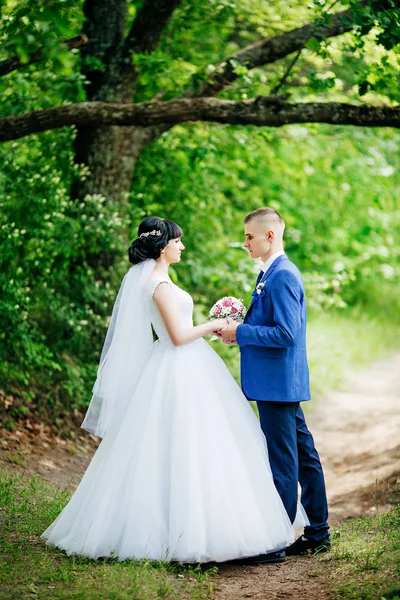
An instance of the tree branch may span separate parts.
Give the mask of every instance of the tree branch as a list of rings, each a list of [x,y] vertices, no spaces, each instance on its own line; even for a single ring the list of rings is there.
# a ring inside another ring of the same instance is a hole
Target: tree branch
[[[270,94],[273,95],[277,95],[286,82],[292,69],[299,59],[301,54],[304,47],[308,42],[312,38],[308,38],[305,42],[304,46],[300,47],[293,59],[290,61],[289,65],[285,71],[284,74],[278,83],[271,89]],[[322,15],[327,15],[338,2],[340,0],[334,0],[325,10],[324,8]],[[311,37],[313,33],[311,30]]]
[[[139,10],[137,15],[125,40],[123,52],[125,56],[130,56],[134,53],[150,53],[155,50],[167,23],[172,14],[182,0],[145,0]]]
[[[123,101],[129,103],[133,101],[135,86],[139,77],[139,72],[137,66],[132,64],[132,55],[136,53],[150,53],[155,50],[167,23],[173,12],[182,0],[145,0],[139,9],[127,36],[121,40],[118,44],[104,45],[104,49],[97,47],[90,48],[92,54],[97,55],[106,49],[106,57],[101,60],[107,65],[107,69],[103,72],[95,70],[88,72],[87,76],[91,84],[87,89],[88,99],[99,101]],[[99,29],[98,22],[95,27],[96,19],[101,18],[101,27],[107,27],[107,23],[97,5],[91,0],[86,0],[85,6],[87,19],[91,27],[98,33]],[[110,0],[104,4],[114,4]],[[111,5],[109,10],[115,10]]]
[[[212,82],[204,84],[201,89],[194,94],[189,89],[185,96],[215,96],[224,88],[234,82],[238,77],[235,72],[235,62],[245,66],[250,70],[263,65],[272,63],[302,49],[311,38],[323,39],[340,35],[351,30],[354,25],[354,9],[350,9],[331,15],[329,22],[324,24],[311,23],[275,36],[260,40],[242,49],[235,54],[225,59],[218,64],[212,76]]]
[[[40,47],[31,53],[27,62],[22,63],[19,56],[15,55],[5,60],[0,62],[0,76],[3,76],[15,70],[23,68],[40,61],[43,57],[43,52],[44,48]],[[62,44],[67,46],[69,50],[80,47],[88,42],[88,38],[85,34],[81,34],[70,39],[63,41]]]
[[[250,70],[256,67],[272,63],[297,51],[299,56],[302,50],[311,38],[326,38],[338,36],[353,29],[355,12],[352,8],[329,16],[329,23],[321,24],[320,20],[316,23],[311,23],[276,36],[262,39],[246,47],[220,62],[217,66],[212,77],[212,82],[207,82],[198,88],[188,87],[182,94],[184,98],[209,97],[215,96],[238,78],[232,60],[244,65]],[[164,132],[168,131],[172,125],[167,122],[156,126],[148,127],[142,132],[143,147],[149,144],[160,136]],[[332,9],[337,2],[334,0],[328,10]],[[361,0],[360,5],[365,4],[365,0]],[[297,56],[295,61],[291,63],[291,68],[297,60]],[[277,94],[278,90],[273,93]]]
[[[199,89],[187,88],[183,93],[183,98],[210,97],[215,96],[227,86],[237,79],[234,65],[231,61],[236,61],[246,66],[249,70],[262,65],[272,63],[296,51],[300,54],[305,45],[312,37],[321,38],[333,37],[351,30],[353,26],[354,10],[348,9],[330,17],[329,25],[311,23],[276,36],[260,40],[244,48],[232,56],[225,59],[218,64],[212,77],[213,81],[205,83]],[[159,125],[145,128],[142,133],[143,147],[149,144],[160,136],[164,132],[169,130],[172,125],[168,122]],[[333,2],[329,8],[329,10],[337,3]],[[291,68],[298,57],[294,60],[291,64]],[[279,89],[273,93],[278,94]]]
[[[280,90],[285,84],[287,80],[292,69],[299,59],[302,52],[303,48],[300,48],[297,52],[293,59],[290,62],[282,77],[276,85],[271,89],[270,94],[273,95],[278,95]]]
[[[224,124],[278,127],[295,123],[322,123],[347,125],[400,128],[400,106],[395,107],[333,103],[288,103],[275,96],[269,96],[241,102],[211,98],[181,99],[164,102],[147,102],[135,104],[116,104],[96,102],[74,104],[7,117],[0,119],[0,142],[16,139],[32,134],[72,125],[99,126],[106,125],[129,126],[133,125],[146,127],[162,124],[174,125],[178,123],[193,121],[204,121]]]

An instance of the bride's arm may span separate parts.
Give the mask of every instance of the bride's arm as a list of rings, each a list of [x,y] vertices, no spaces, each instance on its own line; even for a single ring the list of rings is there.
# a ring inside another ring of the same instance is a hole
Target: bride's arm
[[[182,326],[175,295],[168,282],[161,282],[157,287],[154,293],[153,297],[161,315],[170,338],[172,342],[175,346],[179,346],[191,342],[208,334],[211,334],[223,328],[226,324],[225,319],[217,319],[197,326],[187,327]]]

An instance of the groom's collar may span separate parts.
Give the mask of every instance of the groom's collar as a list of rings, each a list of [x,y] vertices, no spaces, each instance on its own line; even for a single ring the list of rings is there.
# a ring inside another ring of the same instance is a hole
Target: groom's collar
[[[267,259],[263,264],[261,268],[261,269],[265,274],[271,266],[275,261],[277,258],[285,254],[286,253],[282,250],[276,252]]]

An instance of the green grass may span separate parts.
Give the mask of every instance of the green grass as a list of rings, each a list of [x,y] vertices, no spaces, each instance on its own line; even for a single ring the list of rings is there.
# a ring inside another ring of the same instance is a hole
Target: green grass
[[[68,557],[65,553],[55,548],[46,547],[40,535],[55,518],[68,501],[70,494],[50,487],[37,476],[29,479],[20,474],[8,475],[2,470],[0,476],[0,527],[1,531],[0,550],[0,595],[3,600],[35,598],[42,600],[151,600],[167,598],[171,600],[202,600],[212,597],[215,569],[204,571],[195,567],[182,567],[176,564],[126,561],[122,562],[113,559],[95,561],[77,556]]]
[[[143,561],[91,560],[75,556],[68,557],[63,551],[45,546],[39,535],[54,519],[69,499],[69,493],[48,486],[38,476],[27,478],[20,474],[10,475],[0,471],[0,515],[2,535],[0,545],[0,587],[2,600],[23,600],[36,597],[45,600],[153,600],[161,599],[176,600],[201,600],[214,597],[216,568],[205,571],[195,567],[187,568],[172,564]],[[347,523],[334,530],[332,537],[332,552],[317,559],[328,568],[337,599],[354,600],[400,600],[400,502],[388,514]],[[395,498],[399,498],[400,491],[397,487]]]
[[[350,522],[335,530],[332,537],[332,552],[319,560],[329,563],[338,598],[349,600],[400,600],[400,503],[396,503],[388,514]],[[397,488],[397,498],[399,498],[400,489]]]

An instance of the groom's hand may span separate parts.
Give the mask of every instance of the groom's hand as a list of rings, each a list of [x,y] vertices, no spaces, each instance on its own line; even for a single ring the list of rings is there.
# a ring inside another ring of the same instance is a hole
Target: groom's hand
[[[223,342],[227,344],[231,344],[236,343],[236,331],[239,324],[235,321],[231,318],[227,319],[228,323],[225,327],[221,329],[221,331]]]

